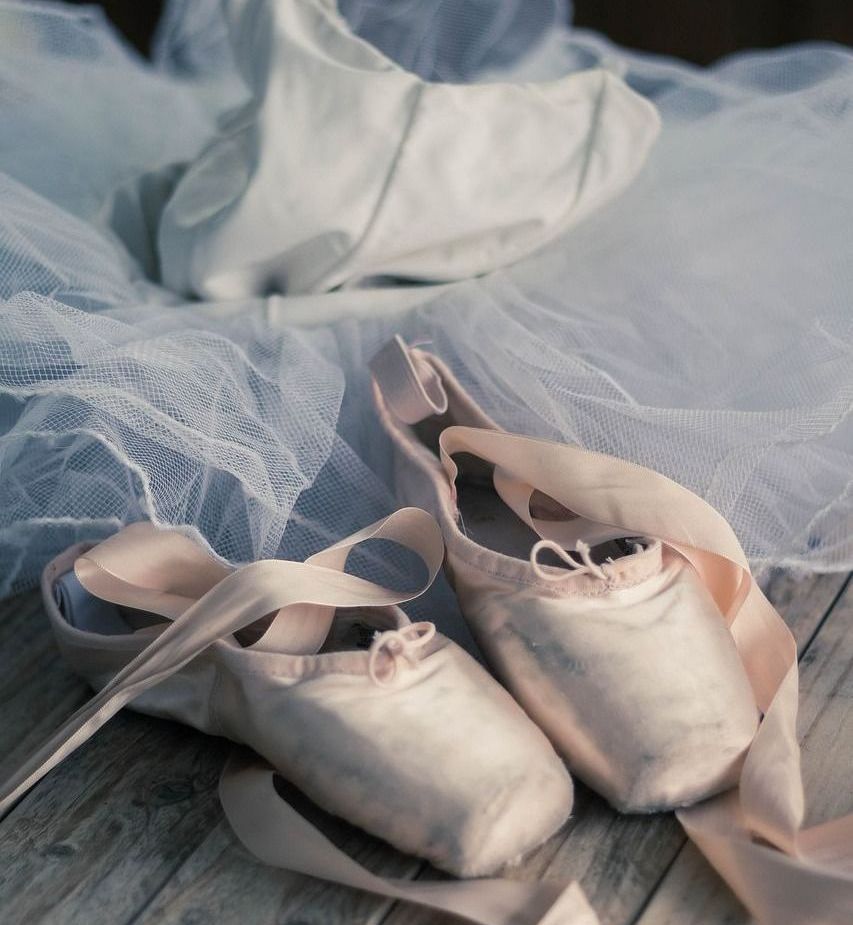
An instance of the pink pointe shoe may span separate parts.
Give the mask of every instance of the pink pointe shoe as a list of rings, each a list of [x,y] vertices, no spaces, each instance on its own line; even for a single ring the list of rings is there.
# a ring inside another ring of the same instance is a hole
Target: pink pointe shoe
[[[410,547],[426,562],[430,583],[442,562],[443,546],[437,525],[425,511],[406,509],[301,563],[269,559],[232,571],[186,536],[144,523],[131,525],[95,547],[75,546],[48,565],[43,582],[45,604],[63,656],[100,692],[0,793],[0,811],[130,700],[140,712],[171,719],[249,746],[321,806],[410,853],[420,855],[446,871],[465,877],[487,874],[536,847],[564,824],[572,805],[572,781],[548,741],[505,691],[465,652],[426,623],[412,624],[397,604],[420,594],[395,592],[343,572],[349,552],[363,539],[382,538]]]
[[[664,496],[690,494],[657,474],[622,461],[570,447],[504,433],[475,404],[442,361],[395,338],[371,362],[379,416],[394,445],[399,496],[436,514],[445,539],[447,570],[474,635],[496,674],[567,759],[570,769],[620,810],[648,812],[692,804],[735,785],[757,726],[758,714],[750,685],[719,603],[685,545],[674,541],[670,521],[681,527],[678,508]]]
[[[426,352],[408,349],[398,337],[372,361],[378,413],[394,444],[399,494],[437,514],[446,544],[446,565],[464,613],[495,672],[568,760],[570,768],[620,809],[647,810],[674,807],[688,835],[761,925],[802,925],[819,921],[838,925],[853,921],[853,814],[804,829],[804,800],[797,733],[797,647],[791,632],[755,583],[742,548],[727,521],[700,497],[654,471],[615,458],[566,445],[502,432],[473,402],[443,363]]]

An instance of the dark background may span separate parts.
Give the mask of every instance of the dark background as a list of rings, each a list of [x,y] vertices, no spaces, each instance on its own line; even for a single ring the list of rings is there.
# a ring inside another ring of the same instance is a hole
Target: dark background
[[[574,0],[574,24],[601,31],[620,45],[671,55],[703,64],[742,48],[771,47],[804,40],[829,40],[853,45],[853,0]],[[146,51],[162,5],[158,0],[104,0],[101,4],[118,28],[142,51]]]
[[[827,40],[853,45],[853,0],[574,0],[574,23],[599,30],[620,45],[670,55],[703,64],[740,49],[770,47],[807,40]]]

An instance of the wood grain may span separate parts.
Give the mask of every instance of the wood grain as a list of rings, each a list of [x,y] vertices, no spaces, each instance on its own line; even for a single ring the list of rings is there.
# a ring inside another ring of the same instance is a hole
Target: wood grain
[[[177,866],[221,816],[215,789],[227,744],[177,725],[150,719],[125,711],[39,784],[0,823],[0,921],[5,925],[24,923],[121,923],[129,920],[171,876]],[[58,654],[37,594],[30,593],[4,602],[0,611],[0,757],[4,776],[91,694],[85,684],[70,673]]]
[[[247,925],[247,912],[252,925],[370,925],[380,921],[390,904],[388,900],[261,865],[238,843],[223,819],[204,839],[152,901],[144,916],[133,921],[159,925],[215,922],[219,925]],[[315,823],[333,842],[370,869],[385,876],[411,879],[423,865],[419,860],[399,853],[384,843],[347,824],[320,811],[291,788],[286,788],[287,797]]]
[[[87,686],[72,674],[61,658],[47,625],[47,617],[42,613],[40,595],[30,593],[16,596],[0,603],[0,708],[2,715],[0,726],[0,779],[5,779],[34,749],[52,731],[89,696]]]
[[[129,923],[247,925],[449,925],[456,920],[266,867],[253,860],[235,840],[218,807],[214,785],[228,744],[179,726],[124,712],[23,799],[0,824],[0,907],[3,923]],[[580,784],[574,814],[562,832],[506,875],[521,878],[580,879],[604,925],[691,921],[685,918],[653,918],[674,904],[685,875],[693,864],[691,903],[696,896],[696,878],[705,901],[732,904],[728,892],[699,857],[692,860],[673,816],[620,816]],[[818,786],[845,766],[853,740],[844,649],[851,642],[826,615],[844,583],[843,575],[796,579],[780,573],[769,578],[768,592],[794,630],[802,649],[813,639],[804,664],[802,719],[809,772]],[[87,696],[86,687],[72,676],[58,657],[36,594],[7,601],[0,610],[0,764],[13,766]],[[376,873],[395,877],[439,876],[427,866],[314,809],[328,835]],[[816,811],[831,811],[828,805],[816,804]],[[845,731],[833,738],[833,725]]]

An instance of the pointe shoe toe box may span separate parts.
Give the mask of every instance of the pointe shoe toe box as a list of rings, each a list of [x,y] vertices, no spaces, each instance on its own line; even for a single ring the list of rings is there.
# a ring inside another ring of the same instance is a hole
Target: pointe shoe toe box
[[[650,812],[688,805],[736,785],[744,756],[757,730],[758,714],[752,692],[729,629],[704,586],[684,561],[670,556],[661,571],[633,587],[594,597],[545,596],[530,588],[478,590],[465,602],[475,633],[498,674],[563,755],[572,771],[622,811]]]
[[[554,833],[570,815],[573,793],[571,778],[548,740],[501,687],[458,647],[446,643],[414,667],[402,668],[388,687],[374,685],[362,675],[323,674],[286,689],[273,687],[266,696],[253,698],[258,708],[240,710],[241,717],[253,713],[252,727],[241,726],[247,741],[315,802],[408,853],[416,854],[457,877],[489,874],[533,849]]]

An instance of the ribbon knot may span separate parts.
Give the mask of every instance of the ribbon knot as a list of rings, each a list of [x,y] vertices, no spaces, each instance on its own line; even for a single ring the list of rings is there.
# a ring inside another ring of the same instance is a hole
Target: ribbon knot
[[[602,580],[607,580],[609,576],[604,565],[599,565],[593,561],[589,545],[582,540],[577,540],[575,550],[580,558],[580,562],[573,558],[564,548],[554,541],[549,539],[542,539],[535,543],[530,552],[530,561],[536,575],[543,580],[552,581],[561,581],[564,576],[545,571],[539,561],[539,555],[544,549],[553,552],[574,572],[590,574]]]
[[[396,677],[400,660],[404,660],[412,666],[417,663],[420,651],[434,638],[436,632],[434,624],[423,620],[398,629],[377,632],[369,650],[368,675],[377,686],[389,686]],[[380,667],[380,658],[383,654],[387,656],[384,665]]]

